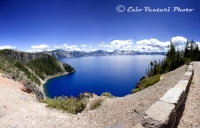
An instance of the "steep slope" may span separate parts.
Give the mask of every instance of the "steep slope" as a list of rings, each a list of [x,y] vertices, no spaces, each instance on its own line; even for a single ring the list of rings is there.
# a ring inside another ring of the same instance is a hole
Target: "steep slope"
[[[43,99],[43,94],[41,93],[41,89],[37,88],[42,84],[42,81],[50,77],[50,76],[66,74],[74,71],[74,68],[67,64],[63,63],[59,61],[55,58],[49,55],[41,53],[32,53],[24,52],[13,50],[0,50],[0,69],[5,75],[3,76],[17,81],[22,82],[28,92],[34,91],[33,92],[37,95],[39,99]]]

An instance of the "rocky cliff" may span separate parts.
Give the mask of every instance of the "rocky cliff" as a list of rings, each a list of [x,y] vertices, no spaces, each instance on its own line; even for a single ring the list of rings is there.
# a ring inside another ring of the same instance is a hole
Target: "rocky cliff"
[[[23,52],[14,50],[4,49],[6,50],[1,50],[0,53],[1,56],[9,57],[12,61],[16,61],[25,62],[23,63],[29,62],[38,58],[43,58],[47,57],[47,55],[40,53],[33,53]]]
[[[38,99],[42,99],[45,97],[44,96],[41,91],[41,87],[39,87],[42,83],[42,81],[46,80],[46,79],[56,75],[61,75],[67,73],[69,73],[75,71],[74,68],[67,64],[61,62],[55,58],[49,55],[41,53],[32,53],[24,52],[13,50],[0,50],[0,70],[2,70],[3,71],[5,75],[4,76],[11,79],[21,82],[22,82],[25,88],[24,91],[30,92],[34,92],[38,97]]]

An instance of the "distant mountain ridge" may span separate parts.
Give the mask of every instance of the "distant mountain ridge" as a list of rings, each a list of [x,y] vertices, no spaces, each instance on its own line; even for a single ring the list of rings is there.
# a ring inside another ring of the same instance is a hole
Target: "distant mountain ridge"
[[[132,50],[115,50],[112,52],[105,51],[103,50],[99,50],[91,52],[79,51],[67,51],[60,49],[52,51],[44,51],[43,53],[51,55],[54,57],[59,59],[60,58],[77,57],[95,56],[109,56],[126,55],[166,55],[166,52],[140,52]]]

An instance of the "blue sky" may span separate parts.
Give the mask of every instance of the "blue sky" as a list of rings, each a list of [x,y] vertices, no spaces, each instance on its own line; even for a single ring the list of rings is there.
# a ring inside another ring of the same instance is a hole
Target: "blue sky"
[[[0,49],[8,48],[12,48],[17,50],[30,51],[52,50],[57,49],[90,51],[100,49],[111,51],[117,49],[121,50],[152,51],[166,51],[170,40],[172,40],[180,49],[184,47],[184,41],[193,39],[200,45],[200,8],[197,6],[200,5],[200,0],[130,0],[0,0]],[[150,12],[150,10],[144,10],[149,7],[151,9],[156,9],[161,10],[170,8],[170,12]],[[143,9],[141,12],[127,12],[128,7]],[[180,12],[188,8],[188,12]],[[119,9],[117,5],[123,5]],[[123,10],[123,12],[117,12]]]

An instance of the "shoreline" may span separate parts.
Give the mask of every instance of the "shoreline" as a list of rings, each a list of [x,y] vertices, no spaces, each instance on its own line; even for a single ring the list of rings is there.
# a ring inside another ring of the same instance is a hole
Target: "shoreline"
[[[47,96],[46,95],[44,91],[44,86],[48,80],[54,78],[62,76],[67,75],[76,71],[74,70],[71,72],[65,72],[61,74],[56,74],[52,76],[48,76],[45,80],[41,80],[41,84],[42,85],[38,86],[40,91],[44,94],[44,98],[45,100]]]

